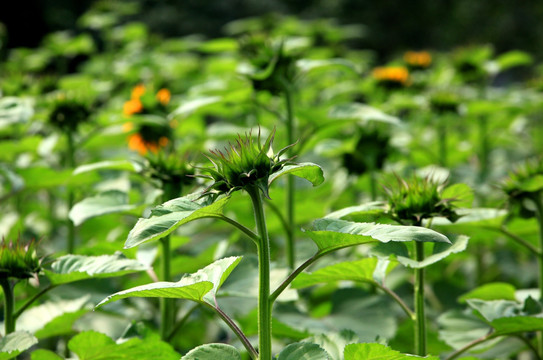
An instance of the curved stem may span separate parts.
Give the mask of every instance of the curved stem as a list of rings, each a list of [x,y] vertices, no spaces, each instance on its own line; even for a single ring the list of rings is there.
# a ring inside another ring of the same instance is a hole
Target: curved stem
[[[469,343],[463,347],[457,350],[447,357],[445,360],[452,360],[456,358],[468,350],[484,342],[494,338],[495,337],[493,333],[490,333],[486,335]]]
[[[218,307],[213,307],[208,304],[206,304],[216,311],[221,318],[230,328],[238,337],[245,347],[253,360],[259,359],[259,355],[240,328],[236,325],[234,321],[227,315]]]
[[[542,255],[542,251],[530,243],[515,234],[510,232],[506,227],[505,225],[502,225],[499,229],[500,232],[513,240],[517,242],[521,245],[525,247],[535,255],[539,257],[543,256]]]
[[[4,315],[5,335],[15,332],[15,317],[13,316],[14,306],[14,299],[13,288],[8,278],[0,278],[0,286],[2,287],[4,294]]]
[[[272,317],[271,312],[272,308],[270,298],[270,247],[264,211],[262,199],[259,189],[256,186],[246,187],[252,201],[255,218],[256,226],[260,237],[260,241],[257,245],[258,254],[259,282],[258,313],[259,354],[260,352],[259,360],[272,360],[271,340],[272,332]]]
[[[426,355],[426,326],[425,319],[424,296],[424,268],[419,268],[415,270],[414,302],[415,300],[415,343],[417,355],[424,356]],[[417,261],[420,262],[424,260],[424,243],[416,241],[415,244],[415,256]]]
[[[388,295],[392,297],[404,311],[408,317],[412,320],[416,320],[416,315],[400,297],[393,291],[387,287],[378,283],[374,281],[369,281]]]
[[[270,301],[273,303],[277,298],[288,286],[296,277],[299,274],[308,267],[319,258],[325,254],[317,253],[307,260],[292,272],[278,287],[270,296]]]
[[[294,175],[287,175],[286,200],[287,204],[286,215],[286,219],[289,230],[287,234],[286,249],[287,264],[290,269],[293,270],[295,266],[295,238],[294,229],[295,225],[294,212],[294,200],[295,190]],[[287,134],[287,145],[294,144],[294,121],[293,98],[293,93],[290,85],[285,80],[284,88],[284,92],[287,114],[286,120]],[[287,157],[292,157],[292,148],[287,149]]]
[[[232,225],[240,230],[251,239],[254,243],[258,245],[260,238],[259,236],[249,229],[243,225],[236,221],[222,214],[220,215],[207,216],[210,218],[217,218],[222,220]]]
[[[13,316],[15,320],[35,301],[45,294],[46,293],[56,287],[58,285],[54,285],[52,284],[44,288],[39,292],[34,295],[33,297],[28,300],[15,312],[14,312]]]

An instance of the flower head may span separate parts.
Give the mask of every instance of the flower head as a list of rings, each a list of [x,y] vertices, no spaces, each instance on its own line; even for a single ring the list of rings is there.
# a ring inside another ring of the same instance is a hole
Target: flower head
[[[432,109],[438,113],[454,113],[458,111],[458,106],[460,102],[459,96],[453,92],[443,91],[439,91],[434,93],[430,96],[430,105]]]
[[[454,222],[458,219],[459,215],[455,212],[452,202],[457,199],[446,199],[441,196],[444,185],[429,178],[420,179],[415,177],[407,181],[396,176],[397,181],[397,185],[392,187],[385,187],[391,216],[402,223],[420,225],[423,219],[437,217],[444,217]]]
[[[128,139],[128,145],[131,150],[137,151],[142,155],[146,155],[149,151],[156,154],[160,148],[164,148],[170,143],[172,135],[171,127],[167,124],[157,123],[141,123],[137,124],[130,122],[123,125],[124,130],[133,132]]]
[[[384,132],[374,129],[367,131],[361,131],[354,150],[343,155],[343,163],[348,172],[354,174],[363,174],[369,171],[381,169],[383,167],[385,159],[389,156],[391,149],[389,144],[390,136]]]
[[[143,84],[139,84],[132,89],[131,94],[131,98],[124,103],[123,108],[123,113],[127,118],[135,114],[156,113],[165,113],[165,106],[169,104],[172,95],[168,89],[163,88],[158,91],[155,96],[148,92],[146,88]]]
[[[41,266],[41,262],[36,253],[36,245],[34,241],[28,243],[23,245],[19,239],[15,242],[2,239],[0,246],[0,278],[9,278],[26,279],[35,276],[39,271]]]
[[[409,73],[407,68],[400,66],[390,66],[386,67],[378,67],[374,69],[371,76],[381,84],[387,87],[397,87],[406,86],[409,81]]]
[[[510,206],[519,210],[521,215],[528,217],[533,216],[533,211],[532,211],[526,207],[524,201],[527,200],[543,201],[543,159],[532,159],[534,160],[529,160],[519,165],[516,170],[510,173],[508,178],[501,185],[502,190],[508,195]]]
[[[430,53],[425,51],[407,51],[403,57],[405,62],[411,67],[417,69],[421,69],[426,68],[430,66],[432,62],[432,57]]]
[[[77,99],[64,96],[60,96],[54,104],[54,107],[48,118],[49,123],[62,131],[75,132],[82,123],[88,121],[90,114],[89,106],[85,103]]]
[[[269,198],[268,189],[268,178],[274,173],[282,169],[283,167],[290,159],[284,160],[280,160],[280,156],[293,145],[286,146],[275,155],[273,154],[272,145],[275,133],[275,128],[262,145],[260,141],[260,132],[259,132],[256,143],[250,132],[243,137],[239,134],[235,143],[224,149],[224,152],[220,150],[216,150],[210,151],[208,158],[213,164],[213,168],[203,168],[202,170],[210,175],[201,176],[207,178],[214,180],[214,183],[206,189],[205,194],[228,194],[252,186],[259,188],[266,197]]]
[[[149,177],[160,180],[164,183],[172,184],[175,186],[180,186],[189,184],[194,182],[194,172],[192,168],[188,166],[187,156],[180,156],[175,153],[166,154],[162,152],[148,154],[146,157],[147,164],[146,169],[146,173]]]

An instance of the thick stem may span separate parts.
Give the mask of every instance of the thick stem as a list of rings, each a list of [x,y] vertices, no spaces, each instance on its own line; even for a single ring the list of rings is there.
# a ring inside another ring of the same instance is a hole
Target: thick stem
[[[536,217],[538,222],[539,228],[540,254],[538,255],[539,273],[539,281],[540,301],[543,301],[543,256],[540,251],[543,251],[543,204],[542,197],[543,195],[538,192],[535,195],[533,200],[536,206]],[[538,351],[540,356],[543,357],[543,331],[539,331],[537,335],[538,341]]]
[[[294,176],[288,174],[287,178],[286,199],[287,204],[286,217],[289,230],[287,233],[286,246],[286,250],[287,264],[290,269],[293,270],[295,266],[295,235],[294,230],[295,226],[294,211],[294,201],[295,189]],[[288,85],[284,85],[284,92],[287,114],[286,120],[287,134],[287,145],[294,144],[294,121],[293,98],[292,88]],[[287,150],[287,157],[292,157],[292,148]]]
[[[424,293],[424,268],[419,268],[415,270],[414,300],[415,302],[415,338],[416,354],[422,356],[426,356],[426,329],[425,316]],[[424,242],[415,242],[415,253],[416,259],[419,263],[424,260]]]
[[[260,237],[260,241],[257,245],[259,265],[259,285],[258,308],[258,324],[259,346],[259,360],[272,360],[271,338],[272,334],[272,303],[270,300],[270,246],[261,194],[255,185],[246,189],[250,196],[252,201],[257,231]]]
[[[67,132],[67,152],[66,156],[67,164],[72,170],[75,166],[75,149],[73,136],[73,132]],[[74,253],[75,247],[75,226],[72,221],[68,217],[67,222],[67,228],[68,232],[67,241],[67,252],[70,254]],[[72,208],[75,202],[75,198],[74,193],[72,189],[68,188],[67,201],[68,211]]]
[[[0,286],[2,287],[4,294],[4,315],[5,335],[15,332],[15,325],[14,308],[14,298],[13,289],[9,279],[5,278],[0,278]]]

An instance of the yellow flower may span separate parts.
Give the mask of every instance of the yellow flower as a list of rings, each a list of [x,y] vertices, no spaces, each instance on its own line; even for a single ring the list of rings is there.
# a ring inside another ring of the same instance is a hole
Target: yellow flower
[[[145,86],[142,84],[138,84],[140,85],[135,86],[132,91],[131,96],[132,99],[139,99],[145,92]]]
[[[128,117],[134,114],[139,113],[143,110],[143,105],[139,99],[138,98],[134,98],[130,100],[125,102],[123,106],[123,114]]]
[[[391,66],[387,67],[378,67],[373,70],[372,75],[373,78],[381,82],[391,83],[395,83],[403,85],[407,85],[409,78],[409,73],[407,68],[399,66]]]
[[[409,51],[404,54],[404,61],[409,65],[416,68],[425,68],[429,66],[432,62],[432,58],[431,54],[425,51],[418,51],[420,52],[413,51]]]
[[[164,88],[162,89],[161,89],[157,92],[156,97],[162,105],[166,105],[169,103],[171,96],[171,94],[169,90]]]

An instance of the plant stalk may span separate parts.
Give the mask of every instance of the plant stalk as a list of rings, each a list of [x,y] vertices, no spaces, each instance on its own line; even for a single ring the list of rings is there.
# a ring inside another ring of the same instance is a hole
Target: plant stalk
[[[238,337],[243,344],[247,350],[252,359],[255,360],[260,359],[258,353],[251,344],[248,339],[242,331],[228,315],[226,315],[218,306],[213,308],[221,318],[230,328]]]
[[[68,131],[66,135],[67,135],[67,155],[66,153],[67,161],[67,165],[73,170],[75,167],[75,149],[73,136],[72,132]],[[67,222],[67,227],[68,232],[67,241],[67,250],[68,254],[74,253],[75,247],[75,226],[72,221],[68,217]],[[70,188],[68,188],[67,193],[68,200],[67,198],[68,212],[72,208],[75,202],[75,198],[73,190]]]
[[[270,300],[270,247],[262,199],[259,189],[255,186],[251,186],[246,188],[252,201],[257,231],[260,237],[260,241],[257,245],[258,254],[259,282],[258,309],[258,324],[259,346],[259,360],[272,360],[272,354],[271,342],[272,332],[272,303]]]
[[[287,178],[286,198],[287,204],[286,215],[288,227],[290,229],[287,233],[286,250],[287,264],[290,270],[293,270],[295,266],[295,234],[294,230],[295,226],[294,211],[295,180],[293,175],[288,175]],[[293,93],[290,85],[285,84],[284,88],[284,92],[287,114],[286,118],[287,136],[287,145],[293,144],[295,142],[294,137],[294,120],[293,97]],[[292,157],[292,148],[287,149],[287,157]]]
[[[538,254],[539,276],[539,281],[540,301],[543,301],[543,256],[540,251],[543,251],[543,203],[542,196],[541,192],[537,192],[534,197],[534,202],[536,206],[536,216],[539,227],[539,236],[540,246],[539,244],[540,253]],[[538,346],[538,350],[540,357],[543,357],[543,331],[539,331],[537,334]]]
[[[415,338],[416,354],[422,356],[426,356],[426,328],[425,315],[424,292],[424,268],[417,268],[415,272],[414,299],[415,303]],[[424,260],[424,243],[416,241],[415,244],[415,253],[416,259],[419,263]]]
[[[480,157],[479,161],[480,163],[480,167],[479,180],[484,181],[487,177],[488,173],[489,149],[489,143],[487,133],[487,119],[483,116],[478,117],[479,129],[479,137]]]
[[[13,288],[8,278],[0,278],[0,286],[2,287],[4,294],[4,317],[5,335],[15,332],[15,326],[14,307],[14,299]]]
[[[439,150],[439,165],[446,168],[448,165],[448,152],[447,129],[447,123],[446,123],[448,119],[442,116],[439,120],[437,127]]]

